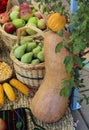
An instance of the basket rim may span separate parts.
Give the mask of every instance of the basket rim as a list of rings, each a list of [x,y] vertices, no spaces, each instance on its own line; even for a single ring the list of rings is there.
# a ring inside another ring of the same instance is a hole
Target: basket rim
[[[10,55],[10,57],[14,64],[18,65],[20,68],[23,68],[27,70],[29,69],[33,70],[34,68],[35,70],[41,68],[39,69],[44,69],[45,68],[45,64],[44,66],[45,62],[37,64],[37,65],[28,64],[20,62],[19,60],[15,58],[13,51],[14,50],[11,50]]]

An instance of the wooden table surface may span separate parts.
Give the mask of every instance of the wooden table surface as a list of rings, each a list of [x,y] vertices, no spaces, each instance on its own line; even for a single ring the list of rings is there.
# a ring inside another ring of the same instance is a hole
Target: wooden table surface
[[[87,67],[86,67],[81,71],[80,75],[82,75],[79,77],[84,78],[84,83],[86,87],[79,89],[79,98],[78,96],[79,102],[84,96],[85,98],[81,104],[81,108],[78,110],[72,111],[72,114],[74,119],[75,125],[77,124],[76,128],[74,129],[77,130],[89,130],[89,68]]]

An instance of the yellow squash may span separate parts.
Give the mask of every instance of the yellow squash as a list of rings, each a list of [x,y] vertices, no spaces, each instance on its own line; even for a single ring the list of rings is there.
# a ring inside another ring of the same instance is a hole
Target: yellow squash
[[[0,106],[3,106],[5,101],[4,96],[3,86],[0,84]]]
[[[14,78],[10,80],[10,84],[21,92],[27,96],[28,96],[29,92],[29,88],[21,82],[18,80]]]
[[[13,89],[10,85],[11,84],[5,83],[3,84],[3,88],[5,92],[5,93],[10,101],[14,101],[16,97],[15,94],[14,90]]]

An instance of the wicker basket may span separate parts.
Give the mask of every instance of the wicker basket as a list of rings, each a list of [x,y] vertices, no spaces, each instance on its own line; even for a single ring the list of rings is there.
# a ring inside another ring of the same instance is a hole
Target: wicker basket
[[[43,122],[36,119],[35,118],[36,123],[44,128],[46,129],[44,130],[74,130],[73,123],[73,119],[70,109],[68,108],[65,113],[63,117],[57,122],[48,124]],[[10,102],[6,97],[5,102],[5,104],[3,108],[1,109],[4,110],[10,110],[12,105],[13,105],[13,107],[14,109],[24,107],[22,108],[28,107],[26,108],[30,108],[30,106],[31,98],[29,98],[17,91],[14,92],[17,94],[17,100],[12,103],[13,102]],[[33,130],[35,126],[34,125],[30,116],[29,111],[26,111],[27,119],[28,130]]]
[[[15,72],[17,79],[18,79],[22,82],[27,85],[31,88],[35,88],[37,89],[40,85],[44,77],[45,72],[45,68],[44,63],[40,63],[36,65],[29,64],[25,64],[21,62],[17,59],[16,59],[14,55],[13,50],[12,50],[10,54],[11,59],[13,63]],[[18,36],[16,45],[17,44],[18,46],[20,39],[21,35],[21,31],[22,31],[28,28],[32,28],[37,31],[39,32],[37,35],[29,36],[29,38],[33,37],[34,38],[43,38],[39,36],[41,35],[39,34],[43,32],[41,31],[40,30],[36,28],[31,26],[32,27],[25,27],[21,28],[18,30],[18,34],[17,34]]]
[[[1,38],[6,46],[7,46],[10,50],[15,43],[16,43],[17,37],[17,36],[10,34],[6,33],[0,25],[0,32]],[[12,6],[17,5],[19,5],[19,1],[17,0],[8,0],[7,6],[7,10],[6,11],[8,12]]]
[[[1,37],[4,42],[5,45],[6,43],[6,45],[9,49],[10,51],[12,48],[16,43],[17,39],[17,35],[15,35],[9,34],[4,31],[2,26],[0,24],[0,33]],[[15,5],[19,5],[23,2],[26,1],[24,2],[31,3],[27,1],[29,0],[21,0],[23,1],[19,0],[8,0],[7,8],[7,12],[9,12],[10,8],[14,6]],[[35,8],[35,7],[38,5],[34,6],[33,5],[31,6]],[[37,7],[36,9],[38,9]],[[34,5],[34,2],[33,3]],[[36,2],[35,3],[36,5]]]

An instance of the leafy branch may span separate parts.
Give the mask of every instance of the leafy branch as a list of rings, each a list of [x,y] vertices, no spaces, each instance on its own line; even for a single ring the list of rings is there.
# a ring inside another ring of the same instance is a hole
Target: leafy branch
[[[89,1],[87,0],[86,1],[86,2],[83,0],[79,0],[78,2],[78,6],[79,6],[77,11],[76,14],[70,14],[70,23],[68,24],[68,28],[70,28],[70,32],[72,31],[71,35],[68,40],[64,41],[60,43],[59,42],[55,49],[56,53],[60,52],[61,48],[64,47],[70,52],[70,55],[65,57],[64,63],[65,65],[66,72],[71,74],[71,76],[69,80],[64,79],[66,80],[64,81],[66,81],[64,87],[61,91],[60,94],[65,96],[68,95],[69,91],[70,85],[75,88],[75,87],[79,87],[83,86],[83,82],[80,79],[79,70],[80,70],[85,66],[84,61],[87,59],[82,56],[85,55],[88,53],[89,53],[89,50],[85,52],[85,50],[88,46],[89,48],[89,17],[88,13],[89,15],[89,10],[88,5],[89,7]],[[58,35],[60,36],[59,33]]]

